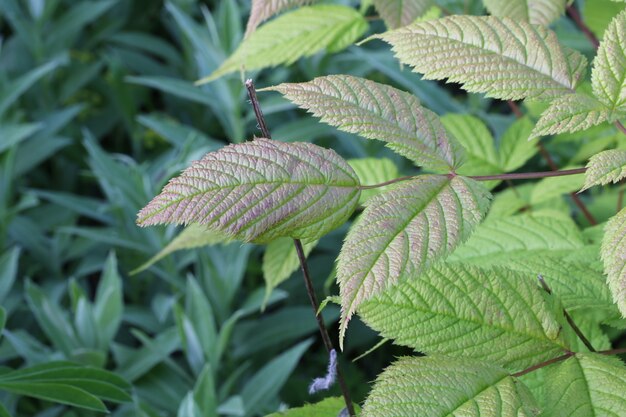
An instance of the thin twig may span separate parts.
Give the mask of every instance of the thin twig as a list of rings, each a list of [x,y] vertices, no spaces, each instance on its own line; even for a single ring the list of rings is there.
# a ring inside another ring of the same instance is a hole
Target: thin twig
[[[623,189],[619,191],[618,195],[617,208],[617,212],[621,211],[624,201],[624,195],[626,191],[626,189]]]
[[[575,323],[570,315],[565,308],[562,309],[563,313],[568,323],[573,330],[577,336],[583,343],[591,352],[596,352],[596,351],[590,342],[585,336],[580,329]],[[552,291],[541,274],[539,274],[538,279],[542,287],[548,294],[552,294]]]
[[[567,359],[575,355],[575,352],[568,352],[561,356],[548,360],[532,366],[521,371],[511,375],[515,377],[519,377],[534,371],[550,365]]]
[[[324,322],[322,315],[317,313],[319,308],[318,300],[316,296],[301,242],[299,239],[293,239],[303,275],[306,289],[318,326],[325,348],[329,353],[333,350],[335,350]],[[253,81],[249,78],[245,83],[251,103],[255,113],[259,128],[265,138],[271,139],[271,136],[258,101]],[[351,397],[339,365],[337,365],[337,378],[346,406],[346,408],[350,416],[356,416]]]
[[[626,128],[622,122],[618,120],[616,122],[615,120],[615,125],[619,130],[625,134],[626,134]]]
[[[584,22],[581,17],[577,9],[573,6],[567,6],[567,13],[577,26],[584,34],[596,50],[599,46],[599,41],[595,35]]]

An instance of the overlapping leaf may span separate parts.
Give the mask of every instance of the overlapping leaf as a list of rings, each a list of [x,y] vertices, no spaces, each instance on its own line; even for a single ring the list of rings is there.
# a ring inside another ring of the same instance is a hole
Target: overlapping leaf
[[[436,265],[422,274],[404,282],[363,304],[359,310],[360,317],[371,327],[384,337],[427,354],[437,353],[479,359],[496,364],[512,371],[518,371],[561,354],[568,347],[562,337],[558,314],[546,301],[537,284],[521,273],[503,268],[493,268],[480,269],[472,266]]]
[[[385,141],[390,148],[418,164],[428,168],[449,171],[459,166],[462,159],[462,150],[454,138],[449,136],[436,115],[422,106],[416,97],[391,87],[361,78],[345,75],[333,75],[318,78],[306,83],[288,83],[269,88],[280,92],[299,106],[308,110],[324,122],[351,133],[356,133],[367,138]]]
[[[586,60],[580,53],[560,45],[555,34],[547,29],[511,19],[491,16],[452,16],[436,20],[421,22],[375,36],[391,44],[396,55],[402,62],[413,67],[415,71],[423,74],[426,79],[447,79],[451,82],[459,82],[469,92],[485,93],[490,97],[505,99],[547,99],[573,92],[586,67]]]
[[[607,280],[615,302],[620,310],[623,316],[626,317],[626,208],[624,208],[608,222],[605,229],[605,235],[602,243],[601,254],[607,276]]]
[[[399,177],[398,167],[390,159],[384,158],[361,158],[359,159],[352,159],[347,161],[357,174],[361,184],[365,186],[383,183]],[[389,186],[362,190],[359,204],[363,203],[373,196],[388,189]]]
[[[292,408],[286,411],[273,413],[265,417],[337,417],[341,415],[341,411],[345,408],[345,400],[341,397],[331,397],[317,403],[311,404],[306,404],[304,407]],[[354,405],[355,409],[359,410],[358,405]]]
[[[388,28],[393,29],[407,25],[411,23],[426,12],[432,4],[432,0],[373,0],[374,5],[379,14],[383,19]]]
[[[293,238],[310,239],[318,238],[347,220],[357,204],[360,192],[358,178],[348,164],[333,151],[306,143],[284,143],[262,139],[230,146],[208,154],[171,181],[138,215],[138,224],[145,226],[166,223],[198,223],[244,241],[267,242],[279,237],[289,236]]]
[[[596,96],[602,102],[612,111],[626,112],[626,9],[613,18],[605,32],[596,57],[594,60],[592,75],[592,83],[593,91]]]
[[[524,21],[540,25],[547,26],[564,14],[567,4],[567,0],[509,0],[505,1],[499,0],[482,0],[490,14],[499,17],[508,17],[518,21]]]
[[[445,176],[421,176],[401,184],[389,191],[378,195],[369,200],[363,213],[348,235],[338,259],[337,274],[342,302],[341,336],[345,333],[348,321],[361,303],[406,277],[418,274],[428,265],[451,252],[457,245],[465,240],[483,217],[489,204],[489,193],[482,185],[470,179],[457,176],[450,179]]]
[[[482,361],[455,358],[439,355],[425,357],[402,357],[379,375],[372,390],[363,407],[362,417],[411,417],[418,416],[441,417],[453,416],[476,417],[529,417],[538,414],[531,395],[527,388],[510,376],[504,369]]]
[[[251,11],[247,25],[245,35],[247,37],[264,21],[268,19],[272,16],[279,13],[284,10],[298,6],[305,5],[313,2],[315,0],[252,0]]]
[[[606,150],[591,157],[587,166],[587,170],[585,174],[585,184],[581,191],[583,191],[595,185],[605,185],[611,183],[616,183],[626,177],[626,150]]]
[[[328,4],[303,7],[289,13],[282,15],[261,27],[246,38],[234,53],[216,70],[211,74],[197,82],[200,84],[208,82],[227,74],[241,69],[252,70],[284,64],[289,65],[302,57],[309,56],[325,49],[331,52],[335,52],[344,48],[353,43],[366,29],[368,25],[362,15],[352,8],[345,6]]]
[[[579,354],[555,366],[547,368],[545,387],[548,408],[544,411],[546,416],[560,415],[571,417],[604,416],[622,416],[626,407],[626,366],[618,359],[591,353]]]
[[[600,124],[609,120],[610,116],[610,111],[601,103],[597,100],[589,96],[582,94],[571,94],[556,98],[551,102],[549,107],[544,111],[532,132],[531,137],[536,137],[561,133],[569,133],[587,129]]]

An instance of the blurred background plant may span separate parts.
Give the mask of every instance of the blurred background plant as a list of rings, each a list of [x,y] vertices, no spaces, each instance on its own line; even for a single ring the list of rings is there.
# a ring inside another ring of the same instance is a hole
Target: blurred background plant
[[[173,175],[207,152],[260,134],[238,73],[196,88],[194,81],[212,72],[234,51],[242,39],[250,9],[249,0],[209,1],[185,0],[1,0],[0,5],[0,306],[0,416],[90,416],[105,406],[116,416],[256,416],[313,400],[306,395],[308,381],[324,372],[327,360],[302,283],[280,256],[255,245],[225,244],[170,254],[136,274],[130,274],[176,237],[177,228],[137,228],[134,216]],[[354,46],[334,54],[320,53],[291,65],[253,74],[259,87],[290,81],[306,81],[323,74],[347,73],[390,84],[416,95],[427,107],[439,114],[464,113],[446,124],[450,128],[486,127],[496,139],[524,132],[505,104],[429,81],[400,67],[388,49],[378,42],[359,47]],[[386,157],[389,170],[411,173],[409,165],[377,142],[360,140],[315,121],[275,94],[259,96],[275,140],[310,141],[333,148],[347,158]],[[546,145],[559,166],[584,164],[588,156],[623,141],[610,126],[601,126],[581,134],[559,135]],[[369,383],[403,348],[385,345],[361,360],[343,365],[354,401],[362,401],[369,389]],[[334,295],[333,264],[345,233],[345,226],[322,239],[310,255],[310,266],[319,295]],[[501,210],[546,205],[568,208],[563,192],[581,188],[568,177],[570,184],[521,186],[515,198],[495,200]],[[614,213],[624,189],[596,190],[586,204],[600,223]],[[597,0],[598,6],[579,3],[586,19],[598,35],[623,4]],[[347,339],[346,357],[354,358],[378,343],[376,334],[354,320]],[[553,26],[565,44],[593,56],[593,47],[565,16]],[[451,13],[483,14],[481,0],[451,0],[437,2]],[[263,272],[274,262],[274,272],[289,281],[264,283]],[[339,309],[330,304],[323,312],[328,324],[337,321]],[[545,162],[535,155],[527,168],[546,169]],[[383,23],[373,17],[369,32],[382,32]],[[613,332],[614,347],[625,344],[622,334]],[[537,117],[543,109],[527,106],[530,117]],[[359,7],[358,0],[333,2]],[[576,212],[580,225],[587,221]]]

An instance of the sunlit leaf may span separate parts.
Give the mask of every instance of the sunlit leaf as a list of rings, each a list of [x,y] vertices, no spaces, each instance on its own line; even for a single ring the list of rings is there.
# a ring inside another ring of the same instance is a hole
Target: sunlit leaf
[[[391,29],[393,29],[407,25],[411,23],[424,14],[432,5],[432,0],[374,0],[373,2],[376,9],[385,22],[386,26]]]
[[[581,191],[583,191],[595,185],[605,185],[611,183],[617,183],[626,177],[626,150],[616,150],[604,151],[595,155],[590,158],[585,175],[585,184]]]
[[[604,34],[604,38],[600,44],[597,55],[593,62],[592,79],[592,83],[593,91],[597,98],[607,106],[611,111],[626,112],[626,9],[613,18]]]
[[[567,4],[567,0],[509,0],[505,1],[499,0],[482,0],[490,14],[499,17],[508,17],[520,21],[526,21],[535,24],[546,26],[554,21],[564,14]]]
[[[610,219],[605,228],[605,235],[602,242],[601,253],[602,259],[604,263],[605,271],[608,277],[608,284],[613,296],[614,300],[624,317],[626,317],[626,208],[623,208],[619,213]]]

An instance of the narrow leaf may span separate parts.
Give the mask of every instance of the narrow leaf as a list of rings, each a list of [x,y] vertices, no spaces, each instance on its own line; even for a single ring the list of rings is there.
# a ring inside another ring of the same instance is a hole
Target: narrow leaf
[[[524,274],[503,268],[484,269],[468,266],[438,265],[364,303],[359,310],[360,317],[371,327],[384,337],[427,354],[445,354],[455,357],[468,357],[493,363],[512,371],[519,371],[540,362],[560,355],[568,347],[560,334],[561,328],[556,313],[546,301],[539,287]]]
[[[611,183],[617,183],[626,177],[626,150],[606,150],[591,157],[587,166],[587,170],[585,174],[585,184],[581,190],[581,192],[595,185],[605,185]]]
[[[597,98],[608,106],[611,111],[626,112],[626,10],[624,10],[613,18],[604,34],[604,38],[600,44],[596,58],[594,60],[592,74],[592,83],[593,91]]]
[[[379,14],[382,18],[389,29],[395,29],[410,24],[425,13],[432,5],[432,0],[373,0],[374,5]]]
[[[508,17],[518,21],[524,21],[540,25],[547,26],[564,14],[567,4],[567,0],[509,0],[505,1],[499,0],[482,0],[490,14],[499,17]]]
[[[362,417],[382,417],[386,416],[403,417],[425,416],[434,417],[456,416],[473,417],[529,417],[538,414],[531,395],[525,386],[513,378],[503,369],[486,362],[437,355],[426,357],[402,357],[379,375],[372,390],[363,407]]]
[[[368,26],[362,15],[352,8],[339,5],[317,5],[308,7],[303,7],[279,17],[253,32],[223,64],[211,74],[197,83],[201,84],[214,80],[224,75],[241,69],[252,70],[276,66],[282,64],[290,65],[302,57],[309,56],[325,49],[331,52],[336,52],[350,45],[364,33]]]
[[[138,223],[143,226],[165,223],[198,223],[241,240],[263,243],[285,236],[303,239],[316,239],[345,222],[355,209],[359,196],[359,183],[355,173],[343,159],[333,151],[307,143],[284,143],[262,139],[250,142],[228,146],[216,152],[209,153],[171,181],[138,215]]]
[[[53,383],[21,382],[11,382],[0,382],[0,389],[16,394],[22,395],[69,405],[95,411],[106,412],[107,409],[101,400],[81,389],[69,385]]]
[[[391,149],[418,164],[428,168],[447,172],[459,166],[462,159],[462,148],[448,134],[436,115],[422,106],[419,100],[414,96],[386,85],[360,78],[346,75],[332,75],[318,78],[306,83],[286,83],[267,89],[278,91],[297,105],[308,110],[322,121],[345,131],[358,134],[366,138],[385,141]]]
[[[601,103],[597,100],[589,96],[582,94],[569,94],[555,99],[551,102],[549,107],[544,111],[532,132],[531,138],[562,133],[569,133],[587,129],[600,124],[609,120],[610,116],[610,111]]]
[[[616,215],[610,219],[605,228],[605,234],[602,242],[601,251],[601,256],[603,261],[609,287],[612,293],[614,300],[622,314],[626,318],[626,207]]]
[[[468,178],[439,176],[421,176],[397,186],[390,191],[380,194],[369,200],[362,215],[350,231],[338,259],[337,274],[342,301],[341,340],[345,332],[348,321],[361,303],[408,276],[416,275],[439,258],[448,254],[468,237],[487,211],[490,195],[482,185]]]
[[[245,35],[246,38],[264,21],[268,19],[274,15],[291,8],[311,3],[315,0],[252,0],[251,13],[247,25]]]
[[[547,395],[545,416],[559,415],[573,417],[602,416],[621,416],[626,408],[626,398],[624,394],[626,390],[626,368],[619,359],[590,353],[586,354],[580,353],[554,367],[547,368],[544,389]]]
[[[417,23],[372,37],[382,39],[391,44],[396,55],[402,62],[413,67],[414,71],[422,73],[426,79],[446,79],[450,82],[461,83],[468,92],[485,93],[489,97],[504,99],[522,99],[526,98],[545,99],[571,93],[582,76],[586,66],[586,60],[580,53],[560,45],[555,34],[547,29],[521,21],[490,16],[453,16]]]

